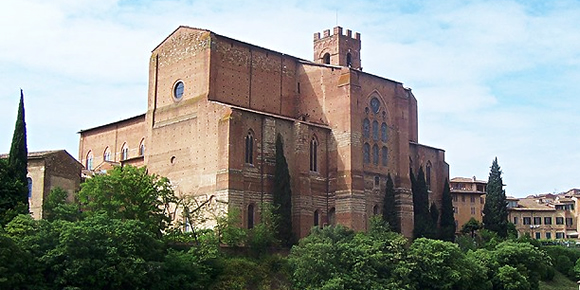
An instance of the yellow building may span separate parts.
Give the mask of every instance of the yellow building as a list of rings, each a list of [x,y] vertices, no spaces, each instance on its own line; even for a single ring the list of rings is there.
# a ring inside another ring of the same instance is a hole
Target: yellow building
[[[487,182],[482,180],[477,180],[475,176],[471,178],[457,177],[451,179],[449,183],[453,202],[455,223],[456,223],[456,230],[460,231],[463,225],[468,222],[471,218],[475,218],[477,221],[482,222],[483,209],[485,202],[485,195]]]

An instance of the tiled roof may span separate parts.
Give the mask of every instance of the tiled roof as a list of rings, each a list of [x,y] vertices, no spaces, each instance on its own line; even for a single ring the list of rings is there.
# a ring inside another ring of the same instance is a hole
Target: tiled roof
[[[482,183],[486,184],[488,182],[483,180],[478,180],[474,177],[470,178],[462,177],[455,177],[451,179],[450,182],[456,182],[471,183],[475,182],[476,183]]]

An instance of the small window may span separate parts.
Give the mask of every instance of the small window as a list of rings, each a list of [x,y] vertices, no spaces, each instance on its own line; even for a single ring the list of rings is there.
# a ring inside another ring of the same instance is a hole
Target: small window
[[[475,203],[476,199],[473,195],[472,197],[471,195],[470,200],[471,203]]]
[[[124,143],[121,149],[121,160],[125,160],[128,159],[129,153],[128,155],[129,151],[128,147],[126,143]]]
[[[85,163],[86,169],[91,170],[93,169],[93,156],[92,151],[89,151],[86,156],[86,160]]]
[[[517,225],[518,223],[518,217],[514,217],[513,220],[514,225]]]
[[[471,207],[471,215],[475,215],[476,214],[476,210],[475,207]]]
[[[561,225],[564,224],[564,218],[562,217],[556,217],[556,223],[557,225]]]
[[[379,207],[378,205],[374,205],[373,210],[373,215],[375,216],[379,215]]]
[[[323,63],[326,64],[330,64],[330,55],[329,53],[325,53],[323,57]]]
[[[336,223],[336,219],[335,208],[333,207],[329,210],[328,215],[328,221],[330,225],[335,225]]]
[[[551,239],[551,232],[547,232],[545,233],[546,239]]]
[[[366,164],[370,163],[370,145],[368,143],[364,143],[363,148],[363,162]]]
[[[253,164],[253,155],[254,149],[253,151],[254,143],[254,139],[253,134],[250,130],[246,135],[245,140],[245,163],[249,164]]]
[[[106,147],[106,148],[103,154],[103,160],[106,161],[111,161],[111,152],[109,148],[110,147]]]
[[[541,225],[541,217],[534,217],[533,220],[534,225]]]
[[[249,204],[247,210],[247,227],[248,229],[252,229],[254,226],[254,204]]]
[[[556,235],[556,239],[563,239],[564,237],[564,233],[562,232],[557,232]]]
[[[379,139],[379,126],[377,121],[376,120],[372,122],[372,130],[373,140],[378,141]]]
[[[382,157],[382,164],[383,166],[387,166],[388,164],[388,151],[387,147],[383,146],[381,151]]]
[[[28,198],[31,198],[32,196],[32,180],[29,176],[27,179],[28,196]]]
[[[365,118],[363,121],[363,136],[366,140],[367,139],[370,137],[370,123],[369,119]]]
[[[426,170],[425,174],[426,178],[426,185],[428,190],[431,190],[431,168],[432,166],[430,161],[428,161],[426,166]]]
[[[310,145],[310,171],[318,172],[317,161],[317,154],[318,142],[314,136],[311,140]]]
[[[313,220],[314,218],[314,226],[319,226],[320,222],[319,217],[320,219],[319,210],[316,210],[314,213]]]
[[[531,217],[523,217],[523,224],[526,225],[530,225],[531,223]]]
[[[540,232],[536,232],[535,235],[535,239],[541,239],[541,233]]]
[[[352,57],[350,51],[348,54],[347,52],[346,59],[346,63],[347,67],[351,67],[352,65]]]
[[[175,99],[181,99],[183,95],[184,91],[184,83],[181,81],[177,81],[174,86],[173,93],[173,95]]]
[[[571,218],[566,218],[566,225],[568,226],[572,226],[573,224],[573,219]]]
[[[144,139],[142,139],[139,146],[139,156],[144,156],[145,150],[145,148]]]
[[[547,225],[551,225],[552,223],[552,217],[544,217],[544,224]]]
[[[373,163],[374,165],[378,165],[379,161],[379,149],[377,145],[375,145],[377,144],[373,145]]]
[[[381,125],[381,138],[382,142],[387,142],[388,140],[387,131],[388,127],[387,129],[387,124],[383,122]]]
[[[373,97],[370,102],[370,105],[373,113],[376,114],[379,112],[380,108],[380,102],[377,97]]]

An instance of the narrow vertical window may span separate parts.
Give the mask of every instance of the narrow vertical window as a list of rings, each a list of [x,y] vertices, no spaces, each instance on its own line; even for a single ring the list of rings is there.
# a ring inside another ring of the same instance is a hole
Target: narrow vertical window
[[[310,145],[310,171],[318,172],[317,163],[317,151],[318,143],[315,137],[314,136],[311,140]]]
[[[145,150],[145,148],[144,139],[142,139],[139,146],[139,156],[144,156]]]
[[[325,53],[323,57],[323,63],[326,64],[330,64],[330,55],[329,53]]]
[[[93,156],[92,151],[89,151],[87,154],[85,162],[86,169],[91,170],[93,169]]]
[[[383,146],[381,150],[382,164],[382,166],[387,166],[388,164],[388,151],[387,147]]]
[[[253,135],[251,131],[249,131],[245,138],[245,163],[249,164],[253,164],[253,151],[254,140]]]
[[[379,137],[379,128],[378,123],[376,120],[372,122],[372,130],[373,140],[378,141]]]
[[[379,161],[379,149],[377,145],[375,145],[377,144],[373,145],[373,164],[378,165]]]
[[[28,194],[28,198],[31,198],[32,196],[32,180],[29,176],[27,179]]]
[[[124,143],[121,149],[121,160],[125,160],[128,159],[128,147],[126,143]]]
[[[334,207],[333,207],[329,210],[328,215],[328,223],[331,225],[335,225],[336,223],[336,211]]]
[[[363,148],[363,162],[366,164],[370,163],[370,145],[368,143],[364,143]]]
[[[363,121],[363,136],[366,140],[367,139],[370,137],[370,123],[369,119],[365,118]]]
[[[382,142],[387,142],[388,139],[387,134],[387,124],[383,122],[381,125],[381,138]]]
[[[378,205],[374,205],[373,210],[373,215],[379,215],[379,207]]]
[[[431,163],[432,162],[428,161],[426,167],[426,171],[425,173],[426,177],[426,181],[427,189],[430,190],[431,188]]]
[[[254,226],[254,204],[250,204],[249,206],[248,204],[247,217],[247,227],[248,229],[252,229]]]
[[[316,210],[314,213],[313,220],[314,218],[314,226],[319,226],[320,222],[319,224],[319,210]]]
[[[351,67],[352,65],[352,58],[351,53],[347,53],[346,58],[346,63],[347,67]]]
[[[103,154],[103,160],[106,161],[110,161],[110,158],[111,152],[109,148],[110,147],[106,147],[106,148]]]

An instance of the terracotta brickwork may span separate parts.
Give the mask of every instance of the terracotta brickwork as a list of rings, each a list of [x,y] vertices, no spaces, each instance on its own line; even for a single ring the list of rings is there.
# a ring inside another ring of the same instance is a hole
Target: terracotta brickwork
[[[344,34],[341,27],[314,37],[314,62],[308,61],[242,42],[201,29],[180,27],[153,50],[150,60],[148,109],[145,115],[81,132],[80,159],[85,160],[89,150],[95,153],[93,163],[98,164],[105,146],[120,146],[119,141],[137,145],[143,137],[146,150],[142,162],[152,172],[168,177],[179,195],[214,201],[225,209],[238,208],[244,227],[259,222],[260,204],[271,201],[274,178],[276,137],[281,136],[291,177],[294,230],[299,237],[307,235],[312,226],[339,223],[357,230],[367,230],[370,216],[381,213],[387,174],[392,174],[398,194],[397,206],[405,235],[411,236],[413,223],[409,171],[431,165],[432,199],[439,203],[444,180],[449,176],[443,150],[418,144],[417,102],[410,89],[404,88],[402,83],[362,72],[360,52],[361,48],[360,34],[348,30]]]

